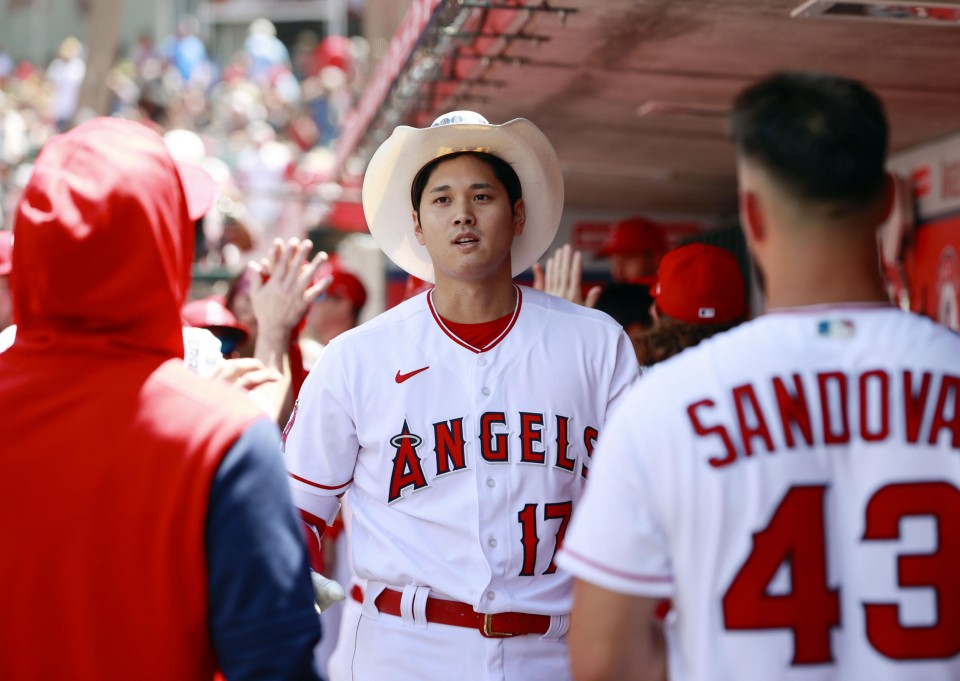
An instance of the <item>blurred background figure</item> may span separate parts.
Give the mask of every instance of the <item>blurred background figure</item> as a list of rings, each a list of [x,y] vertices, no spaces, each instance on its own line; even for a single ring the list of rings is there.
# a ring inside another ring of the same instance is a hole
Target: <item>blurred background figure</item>
[[[49,113],[59,131],[64,131],[71,123],[76,112],[81,88],[86,70],[82,44],[76,37],[70,36],[61,42],[57,58],[52,61],[46,71],[46,76],[51,88],[51,96]]]
[[[656,277],[658,265],[667,249],[667,243],[659,224],[641,217],[633,217],[614,224],[609,232],[606,243],[594,254],[597,259],[609,258],[611,279],[615,282],[650,284]]]
[[[260,17],[250,23],[248,36],[244,43],[244,51],[249,59],[248,66],[248,75],[250,79],[259,84],[264,85],[268,83],[275,69],[279,67],[291,68],[291,62],[289,52],[285,45],[278,39],[276,27],[270,20]]]
[[[190,84],[198,81],[202,83],[210,83],[209,62],[206,47],[198,35],[199,25],[197,18],[191,15],[184,15],[178,24],[175,35],[166,39],[161,47],[162,54],[175,68],[183,84]]]
[[[367,293],[363,284],[357,276],[350,272],[337,266],[321,267],[317,274],[319,278],[330,277],[330,285],[314,299],[307,312],[304,326],[300,339],[300,347],[303,358],[304,369],[309,371],[325,346],[335,337],[357,325],[360,313],[367,299]]]
[[[650,366],[663,361],[710,337],[733,327],[745,320],[747,310],[744,278],[735,256],[729,250],[700,243],[693,243],[672,250],[663,257],[657,275],[657,282],[652,289],[653,304],[650,311],[654,321],[653,327],[638,336],[635,342],[641,366]]]
[[[267,121],[252,121],[246,128],[247,142],[238,155],[236,163],[237,183],[246,194],[246,206],[250,219],[246,226],[252,230],[254,241],[260,241],[264,233],[275,229],[283,208],[283,195],[286,185],[287,172],[294,159],[291,146],[278,139],[276,131]]]
[[[224,304],[222,299],[218,296],[213,296],[202,299],[191,301],[185,305],[182,311],[183,321],[192,327],[205,329],[211,332],[221,343],[221,354],[227,359],[239,357],[238,347],[250,337],[250,330],[236,318]]]

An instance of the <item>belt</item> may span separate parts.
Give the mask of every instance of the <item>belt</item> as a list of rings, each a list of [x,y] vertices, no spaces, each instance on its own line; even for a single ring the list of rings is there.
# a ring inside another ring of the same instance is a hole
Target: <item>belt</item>
[[[485,638],[505,638],[531,634],[545,635],[551,624],[551,617],[547,615],[512,613],[485,614],[476,612],[470,605],[464,603],[428,597],[426,607],[426,618],[428,622],[477,629]],[[385,589],[376,599],[375,604],[380,612],[400,617],[402,593],[391,589]],[[357,588],[351,590],[351,595],[355,600],[362,601],[362,592]]]
[[[351,597],[358,603],[362,604],[364,600],[364,596],[363,589],[356,583],[351,586],[350,593]]]

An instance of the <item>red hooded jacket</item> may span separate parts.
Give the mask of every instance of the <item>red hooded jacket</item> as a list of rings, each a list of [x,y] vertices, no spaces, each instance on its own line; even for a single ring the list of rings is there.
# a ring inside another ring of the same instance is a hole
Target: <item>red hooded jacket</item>
[[[194,232],[179,174],[160,137],[139,124],[109,119],[96,119],[50,141],[39,156],[15,219],[16,244],[11,282],[17,338],[11,349],[0,355],[0,513],[3,537],[0,543],[0,679],[211,679],[217,671],[208,628],[204,532],[211,480],[224,454],[260,412],[237,391],[199,378],[184,367],[180,313],[189,285]]]

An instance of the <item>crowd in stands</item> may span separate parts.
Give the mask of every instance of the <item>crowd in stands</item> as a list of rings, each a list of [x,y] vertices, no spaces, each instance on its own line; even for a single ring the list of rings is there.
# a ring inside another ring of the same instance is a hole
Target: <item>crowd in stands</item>
[[[220,185],[220,197],[198,234],[195,257],[199,267],[240,272],[250,258],[264,255],[275,237],[298,237],[324,219],[331,196],[323,189],[333,161],[332,147],[338,136],[342,116],[358,94],[367,70],[367,43],[361,38],[323,37],[305,30],[289,49],[277,38],[275,26],[265,18],[253,21],[242,48],[223,64],[214,61],[199,34],[198,20],[189,16],[181,20],[174,34],[156,44],[147,34],[121,48],[107,79],[110,96],[109,115],[144,122],[166,138],[175,157],[185,157],[204,166]],[[40,148],[53,135],[92,116],[79,99],[89,47],[73,36],[65,40],[48,64],[18,61],[0,47],[0,229],[11,229],[14,210]]]

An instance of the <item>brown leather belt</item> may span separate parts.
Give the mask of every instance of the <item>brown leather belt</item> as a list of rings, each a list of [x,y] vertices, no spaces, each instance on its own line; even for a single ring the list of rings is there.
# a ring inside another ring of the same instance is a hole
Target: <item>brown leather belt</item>
[[[428,597],[426,607],[426,618],[428,622],[476,629],[486,638],[504,638],[532,634],[545,634],[550,627],[551,617],[547,615],[512,613],[485,614],[476,612],[470,605],[464,603]],[[385,589],[376,599],[375,604],[380,612],[400,617],[402,593],[391,589]],[[362,603],[363,597],[362,591],[355,585],[350,594],[356,600]]]

